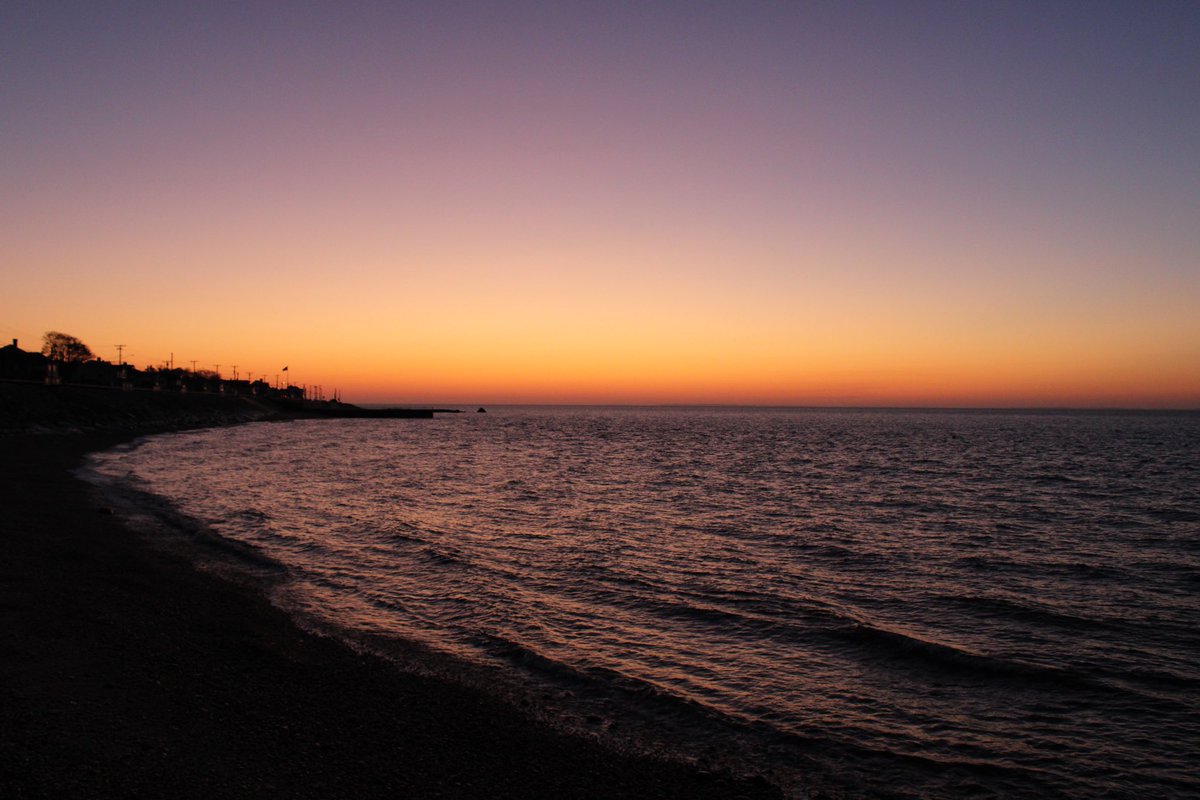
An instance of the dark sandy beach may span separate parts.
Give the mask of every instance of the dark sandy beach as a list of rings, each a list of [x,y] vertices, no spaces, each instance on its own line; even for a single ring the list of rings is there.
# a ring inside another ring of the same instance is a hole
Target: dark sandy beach
[[[655,797],[722,798],[779,796],[769,784],[702,772],[694,767],[626,756],[531,723],[516,710],[475,690],[401,672],[392,664],[299,629],[289,618],[253,592],[193,567],[188,559],[153,547],[96,504],[91,488],[70,473],[85,454],[129,440],[134,432],[109,427],[101,433],[0,434],[0,798],[189,797]]]

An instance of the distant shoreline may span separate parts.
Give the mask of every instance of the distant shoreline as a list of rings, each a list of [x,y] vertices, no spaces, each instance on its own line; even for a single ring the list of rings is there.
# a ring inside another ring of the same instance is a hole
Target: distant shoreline
[[[852,405],[840,406],[756,404],[672,403],[548,403],[486,403],[486,409],[596,409],[688,411],[710,411],[717,412],[736,411],[840,413],[916,413],[981,414],[1054,415],[1058,414],[1081,415],[1091,414],[1108,415],[1148,414],[1153,415],[1200,415],[1200,406],[1193,408],[1082,407],[1002,406],[856,406]],[[358,403],[359,407],[366,409],[382,409],[403,407],[401,403]],[[472,404],[434,403],[435,406],[461,405],[466,407]]]
[[[370,409],[343,403],[314,402],[209,393],[189,393],[144,391],[122,391],[116,388],[79,385],[47,385],[37,382],[0,380],[0,433],[54,433],[103,432],[141,434],[258,421],[337,418],[391,418],[430,419],[437,413],[457,413],[457,409],[403,408]]]

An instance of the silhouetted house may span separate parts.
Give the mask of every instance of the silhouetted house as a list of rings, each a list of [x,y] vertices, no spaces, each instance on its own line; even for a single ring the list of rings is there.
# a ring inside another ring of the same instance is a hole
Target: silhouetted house
[[[165,385],[159,370],[152,369],[140,370],[127,366],[127,380],[131,383],[133,388],[140,390],[147,390],[160,391],[164,389]]]
[[[13,339],[11,344],[0,347],[0,378],[23,380],[42,381],[46,378],[48,359],[39,352],[28,352],[19,348],[17,339]]]
[[[186,370],[175,368],[168,369],[164,368],[147,370],[143,374],[146,385],[138,383],[139,388],[149,388],[155,390],[174,392],[180,392],[185,391],[185,382],[187,378]]]
[[[74,383],[98,386],[120,386],[122,382],[120,376],[121,368],[109,362],[99,359],[71,365],[71,370],[63,370],[64,379]]]

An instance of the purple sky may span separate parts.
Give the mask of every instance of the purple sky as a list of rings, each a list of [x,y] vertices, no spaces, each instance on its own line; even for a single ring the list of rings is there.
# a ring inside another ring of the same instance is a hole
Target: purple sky
[[[505,394],[501,373],[539,373],[511,389],[516,399],[709,399],[1006,401],[980,382],[979,362],[1017,355],[1004,374],[1025,387],[1008,402],[1200,403],[1200,161],[1200,3],[1012,3],[86,3],[6,3],[0,10],[0,268],[10,289],[0,303],[0,334],[34,340],[48,327],[70,328],[87,340],[131,340],[147,362],[182,349],[207,360],[268,359],[287,347],[307,353],[317,368],[373,397],[416,392],[420,381],[375,386],[362,371],[334,364],[334,352],[354,351],[379,363],[381,341],[424,343],[438,362],[396,359],[390,369],[430,374],[431,390]],[[171,296],[175,309],[131,322],[121,303]],[[451,372],[485,374],[500,359],[488,381],[454,384]],[[532,388],[556,383],[580,387],[559,397]],[[1116,390],[1133,382],[1158,388],[1142,397]],[[494,352],[464,352],[481,337],[496,341]],[[585,388],[606,382],[626,388],[609,397]]]

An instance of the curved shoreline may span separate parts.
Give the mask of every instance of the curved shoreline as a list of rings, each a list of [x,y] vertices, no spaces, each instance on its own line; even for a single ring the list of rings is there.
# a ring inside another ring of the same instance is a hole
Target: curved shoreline
[[[239,797],[273,794],[295,797],[779,797],[778,790],[760,780],[741,780],[692,767],[615,753],[588,739],[571,737],[530,722],[518,711],[476,690],[402,672],[386,661],[301,629],[257,592],[197,569],[187,558],[155,548],[93,502],[92,488],[72,474],[86,455],[149,433],[194,426],[182,419],[98,433],[16,434],[0,437],[0,496],[6,519],[0,545],[0,795],[17,798],[130,796]]]

